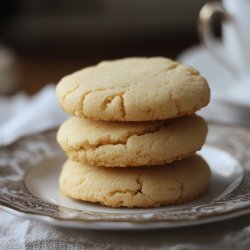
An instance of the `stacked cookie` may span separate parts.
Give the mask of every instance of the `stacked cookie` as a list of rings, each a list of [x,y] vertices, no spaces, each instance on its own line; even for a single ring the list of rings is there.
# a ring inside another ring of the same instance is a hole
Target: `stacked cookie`
[[[207,126],[205,121],[194,113],[209,103],[210,91],[206,81],[199,73],[192,68],[166,58],[154,57],[152,58],[130,58],[99,63],[98,65],[86,68],[63,78],[57,86],[56,93],[59,102],[65,111],[74,116],[60,126],[57,137],[58,142],[70,159],[64,164],[60,179],[60,190],[67,196],[85,201],[95,202],[114,207],[151,207],[188,201],[198,196],[207,189],[210,178],[210,171],[205,161],[194,153],[201,148],[205,141],[207,132]]]

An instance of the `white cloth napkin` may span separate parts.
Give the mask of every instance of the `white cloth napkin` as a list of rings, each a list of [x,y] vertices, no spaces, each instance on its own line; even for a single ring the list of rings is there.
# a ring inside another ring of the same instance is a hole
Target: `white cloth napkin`
[[[81,230],[55,227],[37,222],[14,217],[15,216],[0,211],[0,250],[39,250],[43,249],[56,250],[65,250],[70,249],[74,250],[91,249],[95,249],[108,250],[112,249],[135,250],[163,249],[178,250],[187,250],[189,249],[196,250],[200,249],[205,250],[224,249],[231,250],[240,249],[245,250],[250,249],[250,217],[246,216],[227,221],[204,225],[177,229],[163,230],[131,231],[97,231]]]
[[[12,97],[0,97],[0,146],[4,146],[8,145],[12,143],[18,139],[24,136],[41,132],[56,127],[64,121],[67,117],[58,104],[55,97],[55,86],[51,84],[45,87],[37,94],[29,98],[25,93],[20,93]]]
[[[234,105],[230,105],[225,103],[216,102],[216,101],[212,99],[208,106],[202,109],[198,112],[196,113],[198,114],[205,118],[208,122],[212,122],[220,124],[229,125],[233,125],[250,126],[250,112],[247,108],[239,107]]]

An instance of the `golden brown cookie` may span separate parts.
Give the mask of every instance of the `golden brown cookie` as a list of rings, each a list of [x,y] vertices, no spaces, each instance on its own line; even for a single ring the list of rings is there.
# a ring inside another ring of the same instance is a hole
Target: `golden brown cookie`
[[[170,204],[181,203],[195,199],[197,197],[207,190],[210,179],[210,170],[206,162],[199,156],[196,155],[164,166],[133,168],[111,168],[95,167],[75,162],[68,160],[64,166],[60,176],[60,189],[65,195],[75,199],[92,202],[96,202],[113,207],[155,207]]]
[[[200,149],[205,142],[207,131],[207,124],[200,116],[193,115],[165,121],[145,122],[128,122],[124,123],[118,122],[114,122],[94,121],[86,119],[82,119],[74,117],[62,124],[58,131],[57,139],[61,147],[72,160],[96,166],[117,167],[152,165],[159,165],[167,163],[190,156]]]
[[[94,66],[83,69],[65,77],[58,83],[56,90],[56,95],[60,104],[66,112],[74,116],[96,120],[115,121],[143,121],[167,119],[193,113],[208,104],[210,97],[210,91],[207,82],[197,71],[192,68],[166,58],[160,57],[153,57],[149,58],[129,58],[111,61],[106,61]]]

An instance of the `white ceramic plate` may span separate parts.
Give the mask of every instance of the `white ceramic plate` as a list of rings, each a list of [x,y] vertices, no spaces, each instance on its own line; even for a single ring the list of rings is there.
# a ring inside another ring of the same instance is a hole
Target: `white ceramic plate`
[[[37,136],[32,136],[17,143],[14,146],[0,150],[0,207],[4,210],[22,217],[37,220],[59,226],[89,229],[135,229],[168,228],[187,226],[221,220],[247,213],[250,206],[249,194],[250,186],[250,182],[248,178],[243,177],[243,169],[238,161],[229,153],[221,149],[211,146],[205,146],[200,153],[208,162],[212,171],[212,179],[208,192],[195,201],[181,205],[170,206],[148,209],[116,209],[83,202],[74,201],[61,195],[58,189],[58,178],[62,164],[65,159],[55,142],[55,133],[51,132]]]
[[[214,59],[214,58],[204,46],[198,45],[186,50],[179,55],[177,59],[182,62],[195,68],[207,79],[212,90],[212,100],[217,101],[231,105],[236,106],[242,109],[247,109],[249,113],[250,103],[250,88],[249,84],[245,85],[241,85],[238,81],[236,81],[230,73],[225,68],[221,63]]]
[[[179,209],[184,209],[210,202],[216,199],[221,198],[232,192],[236,188],[238,187],[241,182],[243,175],[243,169],[235,159],[229,154],[224,151],[214,147],[208,146],[204,146],[202,150],[199,153],[208,163],[212,172],[212,178],[208,192],[198,199],[198,200],[181,205],[164,206],[164,207],[149,209],[140,209],[110,208],[105,206],[93,204],[86,202],[75,201],[75,200],[65,197],[60,192],[58,186],[58,180],[62,165],[66,159],[64,155],[60,155],[45,159],[41,162],[33,166],[27,173],[24,179],[24,182],[28,192],[29,192],[39,199],[59,206],[73,209],[77,209],[81,211],[89,211],[97,213],[113,213],[124,216],[126,214],[139,214],[148,218],[160,212],[169,212]],[[218,158],[218,161],[213,160]]]

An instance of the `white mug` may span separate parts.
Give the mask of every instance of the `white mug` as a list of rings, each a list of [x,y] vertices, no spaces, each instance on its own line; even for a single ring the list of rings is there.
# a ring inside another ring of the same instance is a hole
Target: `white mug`
[[[250,87],[250,0],[224,0],[221,2],[209,2],[201,9],[199,19],[199,33],[203,42],[214,57],[224,65],[232,74],[236,83],[246,84]],[[211,21],[215,13],[221,14],[224,20],[222,27],[222,41],[219,43],[214,34]],[[249,97],[250,99],[250,92]]]

